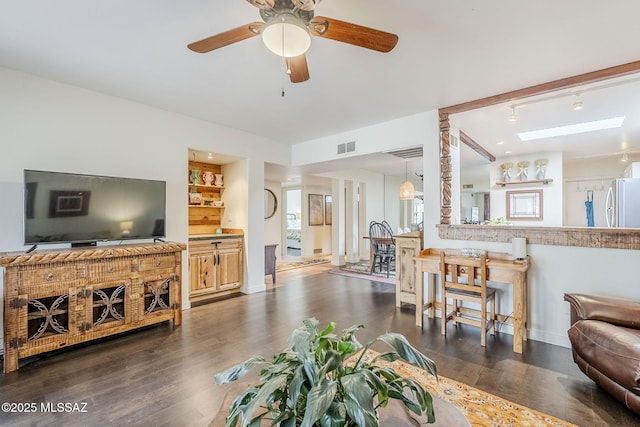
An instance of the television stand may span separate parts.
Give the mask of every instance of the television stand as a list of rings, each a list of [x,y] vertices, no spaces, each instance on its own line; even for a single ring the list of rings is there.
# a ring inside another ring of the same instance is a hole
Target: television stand
[[[182,251],[186,249],[186,244],[168,242],[77,248],[31,252],[0,253],[0,267],[4,267],[4,373],[17,370],[20,359],[173,319],[173,326],[181,325],[181,311]]]

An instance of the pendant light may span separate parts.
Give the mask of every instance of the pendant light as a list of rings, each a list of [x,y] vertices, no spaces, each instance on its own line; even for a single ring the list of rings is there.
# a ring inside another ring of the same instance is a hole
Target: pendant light
[[[408,177],[407,162],[405,164],[405,181],[401,185],[399,191],[400,200],[410,200],[414,199],[415,193],[414,187],[412,183],[408,181]]]

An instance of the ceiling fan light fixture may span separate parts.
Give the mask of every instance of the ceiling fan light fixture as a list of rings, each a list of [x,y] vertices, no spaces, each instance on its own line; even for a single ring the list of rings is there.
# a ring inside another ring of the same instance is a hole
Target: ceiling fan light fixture
[[[262,32],[262,38],[265,45],[270,51],[279,56],[288,58],[300,56],[307,52],[311,44],[311,37],[308,29],[300,19],[290,14],[282,14],[268,22]]]

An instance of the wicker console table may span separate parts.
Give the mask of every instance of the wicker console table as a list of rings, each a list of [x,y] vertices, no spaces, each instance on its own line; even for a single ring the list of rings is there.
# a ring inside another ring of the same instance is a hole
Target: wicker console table
[[[172,319],[175,326],[181,324],[181,253],[187,246],[180,243],[154,243],[38,251],[27,253],[0,253],[0,266],[5,268],[4,277],[4,373],[18,370],[18,359]]]

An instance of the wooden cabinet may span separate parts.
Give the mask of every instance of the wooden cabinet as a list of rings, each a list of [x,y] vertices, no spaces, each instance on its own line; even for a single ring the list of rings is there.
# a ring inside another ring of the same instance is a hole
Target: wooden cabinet
[[[224,190],[224,185],[205,185],[203,178],[204,173],[221,175],[221,166],[217,165],[200,162],[190,161],[188,172],[188,188],[189,217],[189,234],[210,234],[215,233],[217,228],[221,227],[222,221],[222,213],[224,209],[222,202],[222,194]],[[198,176],[198,183],[195,185],[192,181],[192,176]],[[194,198],[193,193],[199,195]],[[195,175],[194,170],[198,172]]]
[[[172,319],[175,326],[181,324],[181,253],[187,246],[177,243],[155,243],[151,244],[109,246],[10,254],[0,254],[0,266],[5,267],[4,280],[4,373],[18,369],[18,359]]]
[[[190,285],[190,301],[196,301],[214,296],[220,296],[238,292],[243,280],[243,241],[241,236],[222,236],[211,238],[207,237],[190,239],[189,245]]]
[[[396,306],[400,307],[402,302],[415,304],[416,298],[416,287],[417,285],[415,275],[415,262],[413,258],[418,256],[423,247],[423,232],[411,232],[404,234],[395,236],[396,246]]]

